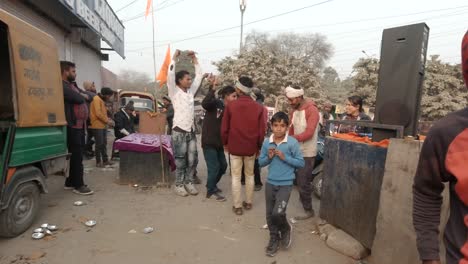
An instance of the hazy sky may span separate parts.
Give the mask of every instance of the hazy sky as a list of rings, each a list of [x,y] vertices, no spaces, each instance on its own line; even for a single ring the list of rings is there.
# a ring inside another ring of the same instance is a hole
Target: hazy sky
[[[310,33],[322,33],[334,47],[333,57],[327,64],[336,68],[341,77],[346,77],[351,73],[353,64],[359,57],[372,56],[379,57],[382,29],[421,22],[426,22],[430,28],[429,54],[439,54],[444,61],[459,63],[461,39],[468,28],[468,1],[463,0],[331,0],[320,5],[282,16],[245,26],[244,35],[253,30],[277,34],[283,32]],[[239,49],[240,27],[206,36],[184,41],[180,40],[240,25],[239,0],[154,0],[155,9],[161,8],[155,14],[156,61],[158,68],[162,63],[168,44],[171,44],[171,50],[179,49],[183,50],[190,49],[197,51],[203,68],[207,72],[216,72],[211,62],[232,54]],[[109,62],[104,62],[104,66],[117,73],[123,69],[130,69],[144,72],[153,77],[151,17],[145,20],[144,16],[130,21],[126,21],[144,13],[147,0],[139,0],[118,12],[123,7],[133,2],[133,0],[107,0],[125,25],[125,40],[126,60],[111,52]],[[247,0],[247,7],[244,18],[244,23],[250,22],[326,1],[327,0]],[[367,55],[363,54],[363,49]]]

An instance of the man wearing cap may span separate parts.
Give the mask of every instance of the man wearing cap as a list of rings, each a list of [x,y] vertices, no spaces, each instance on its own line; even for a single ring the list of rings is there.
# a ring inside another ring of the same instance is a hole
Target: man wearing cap
[[[120,109],[114,116],[114,123],[115,121],[114,131],[116,139],[120,139],[133,133],[135,133],[134,126],[134,119],[133,115],[134,111],[134,106],[133,101],[130,101],[126,106]]]
[[[90,128],[94,136],[96,143],[96,149],[95,153],[96,159],[96,167],[103,167],[107,165],[114,165],[108,160],[107,149],[107,142],[106,133],[107,125],[115,125],[112,119],[108,117],[107,113],[107,109],[105,103],[107,101],[112,97],[114,93],[112,89],[107,87],[103,87],[100,93],[94,97],[92,102],[90,106],[90,118],[91,124]]]
[[[168,126],[167,134],[170,135],[172,134],[172,130],[174,114],[174,110],[171,99],[167,96],[164,96],[163,98],[163,102],[164,106],[163,111],[166,115],[166,118]]]
[[[312,192],[311,185],[313,168],[315,161],[315,157],[317,153],[318,125],[320,115],[315,103],[311,100],[304,98],[304,90],[298,87],[293,87],[289,86],[285,89],[285,93],[291,107],[290,116],[291,124],[289,132],[289,135],[294,137],[300,144],[305,162],[305,166],[296,171],[296,179],[299,191],[301,202],[305,211],[305,214],[295,217],[296,220],[305,220],[315,216],[312,204]]]
[[[254,86],[252,79],[248,77],[240,77],[235,85],[236,91],[239,96],[238,100],[231,102],[226,106],[222,122],[221,132],[223,145],[226,146],[230,156],[232,186],[233,204],[233,212],[238,215],[243,215],[243,209],[250,210],[252,206],[254,187],[254,167],[255,159],[263,143],[265,135],[265,122],[263,112],[263,107],[252,99],[252,89]],[[242,202],[241,185],[241,178],[243,165],[244,169],[246,186],[246,199]]]

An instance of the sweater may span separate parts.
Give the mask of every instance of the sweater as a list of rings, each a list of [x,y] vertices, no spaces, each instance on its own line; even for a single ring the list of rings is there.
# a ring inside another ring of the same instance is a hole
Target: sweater
[[[117,139],[120,139],[130,134],[135,133],[134,126],[134,122],[135,124],[134,118],[132,115],[128,115],[123,108],[114,115],[115,126],[114,127],[114,134]]]
[[[230,103],[225,108],[223,120],[222,119],[221,133],[223,145],[227,146],[229,153],[236,156],[252,156],[258,153],[264,140],[265,134],[265,123],[263,113],[263,107],[254,101],[249,96],[243,95],[236,100]]]
[[[468,244],[468,168],[466,164],[468,157],[468,108],[451,114],[437,122],[431,129],[423,145],[413,187],[413,221],[417,236],[417,245],[421,260],[439,260],[439,228],[442,199],[441,194],[444,188],[444,183],[449,182],[450,198],[450,216],[445,229],[445,242],[447,254],[447,264],[455,264],[468,262],[468,256],[462,253],[462,248],[466,248]]]
[[[259,159],[259,165],[262,167],[269,165],[267,181],[273,185],[279,186],[292,185],[295,178],[295,170],[304,167],[305,163],[300,146],[297,140],[290,136],[286,136],[282,142],[277,146],[273,139],[273,135],[271,135],[269,139],[265,139],[261,151]],[[281,160],[278,156],[274,156],[273,159],[269,159],[268,152],[271,148],[280,150],[285,156],[285,160]]]
[[[202,134],[202,148],[214,148],[219,150],[223,150],[223,143],[221,137],[221,128],[224,110],[224,104],[222,100],[217,99],[215,95],[215,91],[210,89],[207,95],[202,102],[202,106],[206,111],[205,116],[203,121]]]
[[[313,101],[306,99],[302,105],[297,109],[292,109],[290,116],[291,124],[289,132],[289,135],[292,136],[299,141],[301,148],[304,157],[315,157],[317,153],[317,146],[318,132],[320,128],[318,126],[320,116],[318,110]]]
[[[108,121],[107,110],[105,103],[100,96],[101,95],[96,95],[93,99],[93,100],[90,106],[90,120],[91,124],[90,128],[93,129],[105,129]]]
[[[82,96],[72,88],[70,83],[65,81],[62,81],[63,87],[65,115],[66,116],[67,124],[70,128],[76,125],[77,118],[75,112],[75,106],[85,104],[86,102],[83,96]]]

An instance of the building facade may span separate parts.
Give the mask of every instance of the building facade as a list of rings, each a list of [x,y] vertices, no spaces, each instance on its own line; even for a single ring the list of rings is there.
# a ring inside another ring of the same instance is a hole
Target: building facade
[[[77,83],[81,88],[84,81],[90,81],[94,82],[98,90],[102,87],[103,83],[101,72],[101,62],[108,59],[108,55],[102,52],[101,47],[103,40],[113,49],[124,58],[124,28],[121,22],[105,0],[0,0],[0,8],[27,22],[54,37],[57,43],[59,58],[62,60],[67,60],[76,63],[77,67]]]

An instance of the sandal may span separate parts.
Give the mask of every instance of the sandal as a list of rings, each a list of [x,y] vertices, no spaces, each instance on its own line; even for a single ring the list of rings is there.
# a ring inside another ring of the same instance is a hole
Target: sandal
[[[252,204],[251,203],[243,202],[243,207],[247,210],[253,209],[252,208]]]
[[[242,215],[243,213],[243,209],[241,208],[237,208],[233,207],[233,212],[237,215]]]

